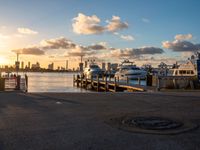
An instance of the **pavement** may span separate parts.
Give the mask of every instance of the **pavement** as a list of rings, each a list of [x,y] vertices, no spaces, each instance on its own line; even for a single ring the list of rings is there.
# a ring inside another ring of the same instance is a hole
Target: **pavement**
[[[124,116],[122,115],[143,116],[156,116],[176,119],[183,122],[188,121],[192,122],[199,126],[200,122],[200,92],[179,92],[125,93],[41,93],[0,92],[0,150],[200,150],[200,130],[199,128],[178,134],[170,135],[166,135],[148,134],[136,132],[130,132],[118,129],[106,123],[110,118]]]

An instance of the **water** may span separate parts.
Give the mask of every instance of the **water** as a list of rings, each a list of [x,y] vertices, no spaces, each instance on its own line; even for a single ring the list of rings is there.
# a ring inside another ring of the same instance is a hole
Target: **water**
[[[86,90],[74,87],[73,86],[73,74],[75,73],[39,73],[33,72],[35,73],[30,72],[32,73],[27,73],[28,77],[28,92],[90,92]]]
[[[90,92],[89,90],[81,89],[82,88],[73,87],[73,75],[76,73],[45,73],[31,72],[27,72],[29,73],[25,73],[28,75],[28,92]],[[133,80],[129,81],[131,85],[138,84],[138,81],[136,80]],[[146,82],[143,80],[142,79],[140,85],[146,85]],[[120,81],[120,83],[125,82],[127,81]],[[24,75],[23,73],[21,73],[19,74]]]

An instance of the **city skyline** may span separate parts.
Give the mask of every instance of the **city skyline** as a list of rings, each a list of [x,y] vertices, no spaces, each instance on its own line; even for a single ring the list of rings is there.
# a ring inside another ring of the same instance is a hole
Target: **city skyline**
[[[42,67],[47,67],[52,61],[58,66],[65,66],[65,61],[68,60],[74,63],[69,63],[69,68],[77,68],[81,55],[85,59],[95,59],[101,62],[115,62],[120,63],[123,59],[128,58],[134,61],[139,65],[149,63],[156,65],[163,61],[171,64],[180,61],[185,60],[200,49],[200,32],[198,29],[200,22],[197,17],[198,13],[198,8],[200,2],[196,0],[184,0],[168,1],[164,2],[160,0],[153,0],[151,3],[144,0],[140,1],[133,0],[117,1],[112,0],[110,1],[83,1],[79,0],[75,1],[70,0],[50,1],[45,0],[43,1],[8,0],[6,1],[0,0],[0,65],[13,65],[16,59],[16,53],[20,53],[20,61],[35,63],[39,61]]]

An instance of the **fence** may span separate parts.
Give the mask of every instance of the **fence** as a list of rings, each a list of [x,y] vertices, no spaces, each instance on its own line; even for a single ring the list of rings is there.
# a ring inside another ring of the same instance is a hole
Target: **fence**
[[[18,90],[27,92],[28,86],[28,77],[26,76],[24,77],[19,76],[15,77],[0,77],[0,91],[9,91]]]

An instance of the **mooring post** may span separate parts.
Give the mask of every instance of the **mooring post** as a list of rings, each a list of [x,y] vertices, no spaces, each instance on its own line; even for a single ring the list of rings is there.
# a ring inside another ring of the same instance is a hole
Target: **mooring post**
[[[28,77],[25,73],[25,85],[26,87],[25,92],[28,92]]]
[[[73,73],[73,86],[75,86],[75,75]]]
[[[117,89],[116,77],[114,79],[114,90],[116,93]]]
[[[76,78],[77,83],[77,87],[79,87],[79,81],[80,77],[81,76],[77,75],[77,80]]]
[[[90,82],[91,85],[92,90],[94,88],[93,83],[93,76],[91,74],[91,84]]]
[[[157,75],[157,86],[156,90],[159,91],[160,91],[160,79]]]
[[[118,75],[117,79],[118,85],[119,83],[119,77]]]
[[[107,81],[107,75],[105,78],[105,92],[107,92],[107,86],[108,88]]]
[[[97,92],[99,92],[99,76],[97,74]]]

